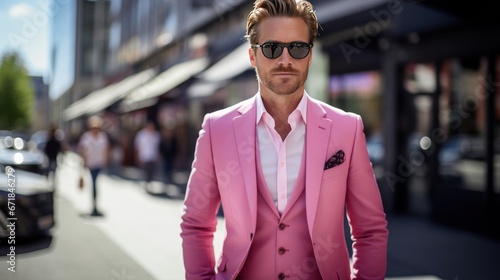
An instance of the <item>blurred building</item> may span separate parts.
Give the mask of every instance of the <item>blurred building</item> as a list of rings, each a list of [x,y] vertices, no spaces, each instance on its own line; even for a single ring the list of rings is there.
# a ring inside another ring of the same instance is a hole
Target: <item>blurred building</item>
[[[33,110],[32,124],[31,131],[46,130],[50,119],[50,108],[49,87],[44,81],[43,77],[33,76],[31,78],[34,90],[35,96],[33,104],[34,107]]]
[[[313,0],[320,24],[320,35],[314,47],[314,58],[307,87],[310,94],[340,108],[360,114],[364,120],[369,149],[387,211],[422,216],[451,225],[468,228],[500,237],[492,221],[500,220],[500,132],[499,71],[500,37],[496,35],[500,21],[491,5],[487,1],[471,2],[444,0],[393,0],[337,1]],[[67,19],[70,24],[53,28],[69,28],[68,44],[73,45],[74,54],[68,56],[63,53],[65,39],[54,38],[53,83],[59,83],[58,69],[64,69],[74,78],[66,87],[56,87],[58,109],[57,118],[70,133],[77,134],[88,116],[98,113],[105,118],[107,130],[127,152],[131,150],[131,139],[147,119],[152,119],[160,126],[174,127],[181,146],[177,168],[189,169],[195,141],[204,114],[231,105],[256,93],[257,85],[247,57],[248,46],[244,39],[246,16],[253,6],[253,1],[233,0],[214,1],[134,0],[82,1],[61,7],[53,20],[60,24]],[[130,153],[126,153],[123,164],[134,164]],[[68,61],[65,66],[57,66],[62,61]]]
[[[81,99],[94,90],[105,86],[109,83],[106,72],[107,66],[107,53],[109,22],[109,1],[93,1],[80,0],[76,1],[53,1],[52,35],[51,42],[51,63],[50,96],[53,101],[53,119],[59,127],[64,127],[71,142],[81,134],[83,127],[81,122],[64,123],[63,112],[69,105]]]

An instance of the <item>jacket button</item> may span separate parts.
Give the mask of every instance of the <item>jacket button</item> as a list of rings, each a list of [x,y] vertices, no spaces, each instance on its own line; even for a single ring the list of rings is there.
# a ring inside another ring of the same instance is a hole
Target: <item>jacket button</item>
[[[278,250],[278,254],[281,255],[283,255],[286,251],[287,250],[283,247],[280,247]]]
[[[283,223],[280,223],[279,226],[279,230],[284,230],[286,227],[287,226]]]
[[[280,280],[284,280],[286,277],[287,276],[283,273],[280,273],[278,276],[278,277]]]

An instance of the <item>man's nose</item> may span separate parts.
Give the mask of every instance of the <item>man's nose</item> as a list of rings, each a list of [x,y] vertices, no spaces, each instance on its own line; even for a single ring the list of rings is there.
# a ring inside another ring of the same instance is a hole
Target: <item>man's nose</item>
[[[289,53],[289,49],[285,47],[283,47],[283,49],[282,53],[278,58],[279,62],[283,64],[290,64],[293,59],[290,55]]]

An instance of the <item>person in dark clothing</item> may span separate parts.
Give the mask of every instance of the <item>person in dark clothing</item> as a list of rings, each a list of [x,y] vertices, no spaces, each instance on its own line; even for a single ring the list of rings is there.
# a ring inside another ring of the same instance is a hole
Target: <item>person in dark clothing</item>
[[[48,138],[44,148],[44,152],[47,157],[48,162],[48,166],[46,172],[47,179],[51,173],[54,179],[54,186],[55,184],[55,177],[57,166],[57,160],[58,156],[63,150],[63,146],[60,139],[58,139],[56,134],[57,128],[53,126],[49,129]]]
[[[172,177],[172,173],[177,147],[176,139],[175,134],[173,129],[168,127],[163,127],[161,131],[161,137],[159,145],[159,151],[162,158],[163,164],[164,175],[167,183],[173,183]]]

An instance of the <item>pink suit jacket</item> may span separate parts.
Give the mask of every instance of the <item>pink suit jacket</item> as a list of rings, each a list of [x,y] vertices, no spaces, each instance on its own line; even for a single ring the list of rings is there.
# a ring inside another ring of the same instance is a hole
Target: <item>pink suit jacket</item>
[[[379,190],[374,177],[367,150],[362,121],[358,115],[347,113],[307,96],[306,157],[306,183],[305,191],[307,224],[317,264],[323,279],[385,279],[386,257],[388,230]],[[200,131],[185,199],[181,225],[186,279],[235,279],[242,267],[249,251],[256,228],[257,206],[256,138],[256,102],[254,97],[222,110],[206,115]],[[217,222],[216,215],[221,202],[227,231],[216,274],[213,244],[213,235]],[[347,213],[353,244],[352,267],[350,264],[343,227],[345,213]],[[324,163],[341,149],[345,154],[344,163],[324,171]]]

